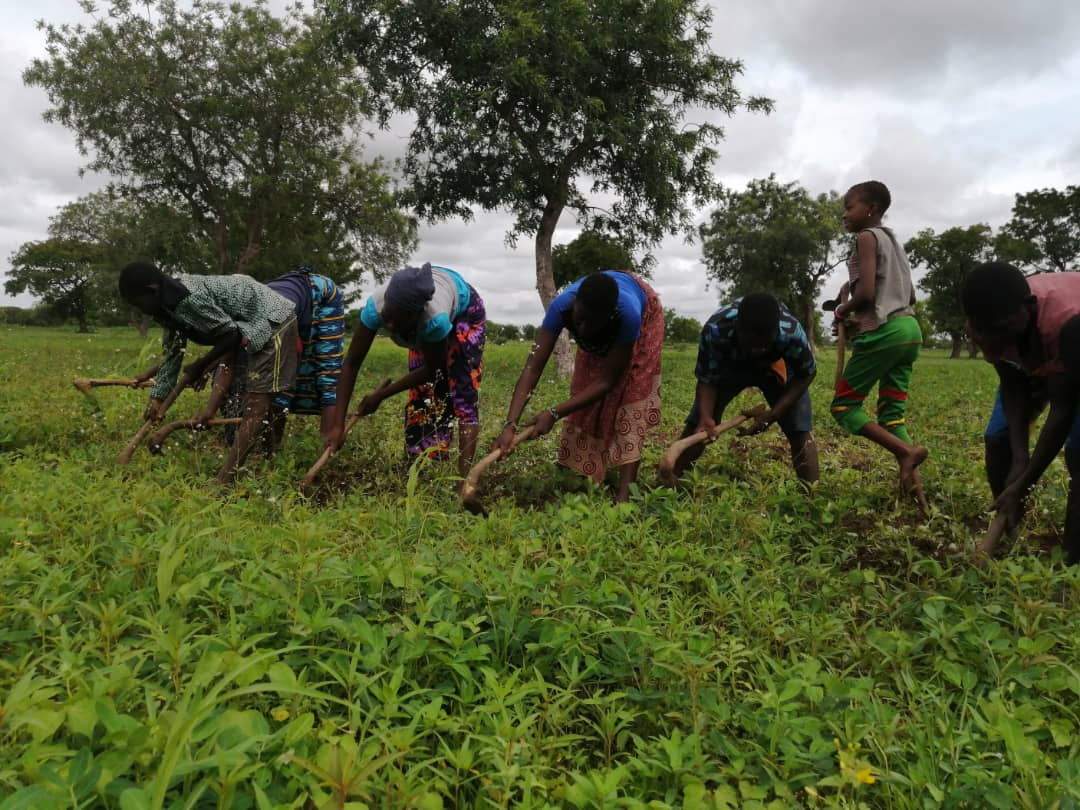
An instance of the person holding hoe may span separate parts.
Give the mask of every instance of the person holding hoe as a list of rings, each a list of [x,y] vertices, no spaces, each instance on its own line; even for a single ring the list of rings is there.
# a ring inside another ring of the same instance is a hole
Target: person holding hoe
[[[337,424],[337,384],[343,362],[345,335],[345,312],[342,292],[331,278],[314,272],[310,267],[303,266],[265,283],[268,287],[289,300],[296,315],[301,347],[298,370],[293,385],[277,394],[271,404],[270,429],[266,434],[268,454],[278,449],[282,441],[286,424],[286,415],[319,415],[321,432],[324,442]],[[222,362],[214,379],[212,393],[206,405],[195,418],[197,426],[207,423],[217,412],[226,396],[239,396],[243,390],[244,364],[241,356],[238,362]],[[237,370],[240,378],[233,383]]]
[[[577,344],[569,399],[533,415],[525,425],[533,428],[533,438],[547,434],[557,422],[564,420],[556,462],[600,484],[609,465],[621,468],[617,501],[626,502],[636,479],[646,433],[660,423],[661,353],[664,333],[663,312],[659,297],[648,284],[629,272],[606,270],[577,279],[552,301],[513,393],[507,419],[493,446],[505,456],[511,451],[522,414],[563,329],[568,331]]]
[[[852,435],[860,435],[890,452],[898,461],[901,490],[915,495],[924,514],[927,510],[919,469],[928,456],[927,447],[913,444],[906,425],[906,411],[913,366],[922,345],[922,333],[914,314],[915,295],[908,258],[891,230],[881,222],[892,201],[888,188],[877,180],[852,185],[843,198],[842,223],[855,237],[854,248],[848,259],[848,279],[833,314],[853,337],[853,351],[835,388],[830,412],[838,425]],[[878,389],[877,421],[867,414],[862,404],[876,384]]]
[[[741,430],[742,435],[758,435],[777,423],[789,441],[793,468],[801,482],[808,484],[818,481],[819,469],[817,448],[812,435],[812,415],[809,387],[816,374],[815,358],[803,327],[790,311],[772,295],[754,292],[714,312],[702,329],[695,371],[698,382],[694,404],[687,418],[682,436],[687,437],[703,431],[714,434],[728,404],[746,388],[759,388],[769,405],[743,411],[752,423]],[[704,443],[685,448],[676,461],[672,472],[677,478],[703,453]]]
[[[1080,562],[1080,418],[1077,407],[1080,394],[1080,272],[1043,273],[1027,278],[1018,268],[1003,262],[988,262],[977,267],[965,278],[961,291],[961,302],[972,338],[998,373],[999,387],[984,437],[986,473],[994,499],[993,508],[1004,514],[1006,530],[1014,530],[1022,518],[1026,497],[1064,445],[1065,461],[1071,479],[1066,510],[1064,541],[1065,562],[1070,565]],[[1029,444],[1031,424],[1048,403],[1050,410],[1029,458]]]
[[[375,412],[384,400],[405,390],[409,392],[405,410],[405,451],[411,459],[423,455],[439,459],[447,459],[455,420],[459,429],[459,470],[463,478],[471,465],[475,453],[479,424],[479,398],[486,333],[486,311],[478,292],[455,271],[428,263],[420,267],[407,267],[394,273],[387,284],[375,290],[363,307],[338,380],[336,421],[325,444],[338,450],[345,440],[345,417],[359,371],[364,362],[377,332],[383,328],[396,344],[408,349],[408,373],[399,379],[377,388],[362,399],[357,412],[361,417]]]
[[[213,483],[224,485],[234,481],[237,465],[242,462],[264,426],[273,396],[290,389],[296,377],[299,341],[293,304],[273,290],[246,275],[206,276],[181,274],[173,279],[151,263],[133,262],[123,268],[118,281],[121,298],[164,326],[162,363],[157,371],[144,418],[157,422],[164,416],[163,402],[176,384],[188,340],[213,347],[207,354],[184,368],[185,379],[198,380],[204,377],[218,359],[239,350],[247,355],[247,388],[242,407],[242,419],[235,439]]]

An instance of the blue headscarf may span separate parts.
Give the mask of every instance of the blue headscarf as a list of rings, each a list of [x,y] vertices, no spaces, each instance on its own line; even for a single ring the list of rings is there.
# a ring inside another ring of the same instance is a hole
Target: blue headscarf
[[[435,290],[431,263],[426,263],[421,267],[406,267],[393,274],[385,290],[384,297],[386,302],[406,312],[415,313],[421,312],[434,294]]]

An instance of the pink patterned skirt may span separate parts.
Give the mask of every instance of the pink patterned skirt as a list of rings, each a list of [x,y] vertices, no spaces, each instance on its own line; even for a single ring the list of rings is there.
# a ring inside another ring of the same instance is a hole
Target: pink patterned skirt
[[[634,343],[630,366],[623,378],[604,398],[568,416],[563,424],[557,458],[557,463],[601,483],[609,466],[622,466],[639,460],[647,432],[660,424],[661,357],[664,332],[663,312],[659,297],[649,285],[635,276],[647,299],[638,338]],[[605,358],[577,348],[571,385],[571,397],[603,375]]]

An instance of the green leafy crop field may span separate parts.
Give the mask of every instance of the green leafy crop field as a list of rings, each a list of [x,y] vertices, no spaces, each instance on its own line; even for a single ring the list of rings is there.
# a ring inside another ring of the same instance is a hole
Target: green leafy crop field
[[[841,435],[828,418],[833,351],[824,348],[813,394],[823,478],[810,498],[799,492],[777,429],[753,439],[721,437],[678,491],[654,486],[652,470],[693,399],[693,347],[665,354],[664,424],[644,462],[640,492],[626,506],[555,471],[553,438],[528,444],[484,480],[487,520],[464,513],[455,498],[453,464],[405,465],[401,457],[400,402],[391,402],[357,428],[307,497],[295,485],[319,451],[314,422],[297,420],[278,459],[251,461],[225,496],[207,487],[223,453],[219,434],[177,435],[160,458],[141,450],[127,468],[114,458],[139,425],[145,393],[101,388],[92,402],[70,386],[73,376],[129,374],[151,364],[157,342],[122,329],[83,336],[61,331],[5,328],[0,340],[0,808],[149,808],[574,807],[1075,807],[1080,796],[1080,646],[1077,574],[1061,567],[1055,545],[1068,480],[1058,464],[1036,491],[1024,532],[1002,558],[981,569],[970,565],[969,548],[987,523],[980,433],[996,384],[989,365],[927,353],[916,366],[909,419],[913,434],[933,452],[923,472],[933,511],[928,521],[895,495],[895,465],[868,443]],[[482,398],[484,447],[499,426],[527,346],[490,346]],[[404,365],[404,354],[380,341],[360,381],[367,387]],[[533,405],[555,402],[563,388],[549,378]],[[193,414],[197,397],[185,393],[173,414]]]

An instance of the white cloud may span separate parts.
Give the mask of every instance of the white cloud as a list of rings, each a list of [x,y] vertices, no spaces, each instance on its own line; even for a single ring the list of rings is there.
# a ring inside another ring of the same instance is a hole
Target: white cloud
[[[1025,5],[1008,0],[914,0],[901,4],[872,4],[843,0],[744,0],[714,5],[713,47],[720,54],[744,59],[745,73],[737,82],[742,92],[771,96],[777,109],[769,116],[742,114],[717,121],[727,130],[715,171],[721,182],[736,188],[774,171],[781,181],[797,180],[815,194],[873,177],[888,183],[894,195],[891,223],[905,240],[921,229],[986,222],[996,226],[1008,219],[1015,194],[1034,188],[1069,185],[1080,175],[1080,57],[1073,49],[1080,31],[1080,4],[1072,0],[1043,0]],[[100,186],[101,178],[78,178],[76,169],[83,163],[68,132],[41,122],[45,95],[22,85],[19,75],[33,55],[43,53],[43,37],[32,28],[33,16],[62,21],[78,14],[70,2],[46,0],[31,5],[16,3],[0,24],[0,103],[8,116],[0,136],[0,189],[6,204],[0,211],[0,262],[25,240],[43,237],[48,220],[58,206]],[[538,323],[542,313],[536,293],[532,241],[524,237],[514,249],[503,241],[512,219],[507,213],[478,213],[472,222],[450,221],[423,227],[413,261],[429,260],[461,270],[483,295],[493,321]],[[707,288],[698,242],[667,238],[655,252],[654,284],[667,305],[701,320],[717,306],[718,291]],[[366,155],[399,158],[404,152],[410,121],[401,117],[364,141]],[[568,242],[577,232],[576,222],[565,216],[555,241]]]

